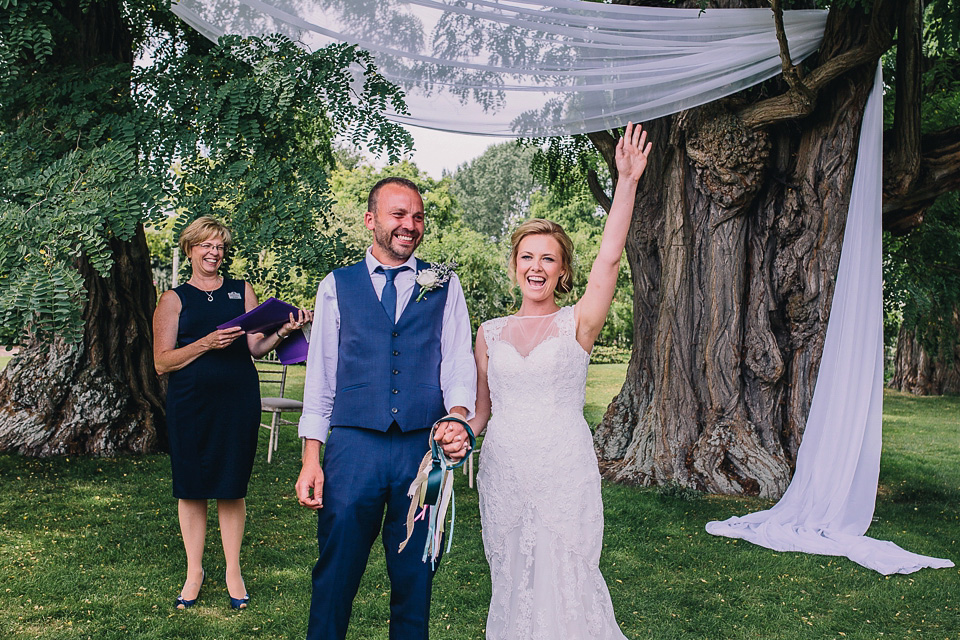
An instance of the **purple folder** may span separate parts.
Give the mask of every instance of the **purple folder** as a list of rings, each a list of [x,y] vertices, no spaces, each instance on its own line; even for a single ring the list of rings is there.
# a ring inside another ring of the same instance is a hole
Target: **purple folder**
[[[287,322],[291,311],[296,318],[298,308],[275,298],[271,297],[252,310],[218,326],[218,330],[238,326],[248,333],[267,333],[277,329]],[[308,347],[308,342],[302,330],[295,330],[277,346],[276,350],[278,358],[283,365],[292,364],[305,361],[307,357]]]

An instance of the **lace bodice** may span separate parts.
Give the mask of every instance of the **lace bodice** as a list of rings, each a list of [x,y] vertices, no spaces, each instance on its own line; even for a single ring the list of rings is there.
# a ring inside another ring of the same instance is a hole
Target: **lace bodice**
[[[510,415],[516,418],[535,417],[531,414],[566,412],[582,413],[585,397],[585,387],[589,356],[576,340],[574,310],[571,305],[547,316],[525,317],[509,316],[486,321],[483,326],[488,356],[488,382],[490,387],[493,415]],[[537,421],[547,419],[547,415],[539,415]]]

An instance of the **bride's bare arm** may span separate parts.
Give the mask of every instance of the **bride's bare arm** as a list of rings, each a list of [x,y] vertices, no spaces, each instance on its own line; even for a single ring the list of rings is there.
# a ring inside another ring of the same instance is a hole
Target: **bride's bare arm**
[[[488,364],[487,347],[482,326],[478,330],[475,349],[475,358],[477,366],[477,393],[475,414],[474,418],[468,421],[474,433],[478,438],[486,426],[491,414],[491,400],[487,377],[487,368]]]
[[[604,323],[615,291],[621,257],[632,216],[638,182],[645,169],[652,144],[646,141],[646,133],[641,126],[628,123],[623,136],[618,142],[615,155],[618,177],[612,205],[604,227],[600,247],[590,273],[586,290],[576,306],[577,340],[586,351],[590,351]]]

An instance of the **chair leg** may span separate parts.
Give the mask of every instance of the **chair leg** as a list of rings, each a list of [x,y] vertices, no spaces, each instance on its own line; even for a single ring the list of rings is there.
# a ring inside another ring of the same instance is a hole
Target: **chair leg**
[[[275,411],[273,411],[269,431],[267,461],[269,464],[272,460],[272,455],[275,449],[274,441],[277,433],[277,424],[279,413]]]
[[[279,433],[279,422],[281,422],[280,416],[283,415],[279,412],[274,414],[274,423],[272,447],[274,452],[278,451]]]

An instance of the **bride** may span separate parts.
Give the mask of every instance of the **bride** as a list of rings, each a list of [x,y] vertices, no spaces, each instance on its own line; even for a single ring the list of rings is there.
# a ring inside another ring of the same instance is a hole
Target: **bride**
[[[611,305],[638,184],[652,146],[640,126],[628,124],[616,148],[616,164],[619,175],[615,195],[584,295],[575,305],[559,308],[556,298],[572,289],[572,243],[559,224],[538,218],[525,222],[513,234],[509,269],[522,291],[522,303],[516,315],[486,321],[478,332],[475,352],[478,370],[477,411],[472,425],[476,434],[487,428],[478,473],[483,544],[491,572],[492,596],[486,627],[487,639],[534,640],[624,638],[616,623],[609,593],[599,569],[603,529],[600,477],[592,437],[582,414],[590,353]]]

